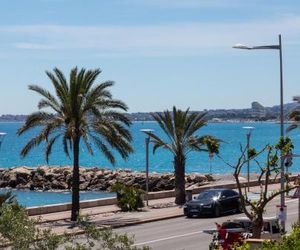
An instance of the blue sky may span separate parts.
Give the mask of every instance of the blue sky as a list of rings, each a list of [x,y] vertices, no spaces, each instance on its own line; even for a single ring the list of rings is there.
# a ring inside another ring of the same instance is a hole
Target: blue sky
[[[1,0],[0,15],[0,114],[27,114],[36,110],[36,104],[40,97],[26,89],[29,84],[38,84],[51,90],[51,85],[44,72],[58,66],[67,74],[72,67],[101,68],[103,72],[98,81],[113,80],[117,83],[112,89],[113,96],[127,102],[130,112],[145,111],[158,111],[169,109],[174,105],[184,109],[189,107],[193,110],[224,108],[246,108],[255,100],[266,106],[271,106],[279,103],[279,64],[278,51],[247,51],[232,49],[232,45],[239,43],[254,45],[277,44],[279,32],[283,37],[284,81],[284,101],[289,103],[294,95],[300,95],[300,1],[276,0],[268,1],[206,0],[77,0]]]

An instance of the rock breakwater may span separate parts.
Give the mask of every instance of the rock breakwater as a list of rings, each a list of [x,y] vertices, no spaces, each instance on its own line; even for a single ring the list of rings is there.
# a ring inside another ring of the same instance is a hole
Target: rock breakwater
[[[20,189],[41,190],[45,191],[52,190],[66,190],[71,189],[72,181],[72,168],[67,166],[65,167],[55,167],[41,166],[36,168],[24,167],[19,167],[7,169],[0,169],[0,188],[13,188]],[[123,169],[113,170],[97,168],[80,168],[80,190],[99,190],[106,191],[113,185],[118,182],[144,189],[145,189],[146,176],[144,172],[139,172]],[[161,191],[174,189],[175,178],[173,174],[169,173],[151,173],[149,176],[149,191]],[[186,187],[197,187],[206,184],[214,179],[209,175],[192,174],[186,175]]]

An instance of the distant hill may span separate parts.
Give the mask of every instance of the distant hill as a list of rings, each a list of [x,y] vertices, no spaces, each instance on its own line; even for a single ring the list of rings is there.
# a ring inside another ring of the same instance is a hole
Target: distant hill
[[[219,120],[217,119],[226,120],[237,120],[239,119],[258,120],[262,121],[267,120],[275,120],[279,118],[280,112],[280,106],[276,105],[271,107],[265,107],[257,102],[252,102],[251,107],[244,109],[215,109],[199,111],[190,111],[193,112],[207,112],[206,119],[213,120]],[[153,120],[150,112],[136,112],[134,113],[127,113],[127,115],[131,121],[149,121]],[[16,115],[6,114],[0,116],[0,122],[25,122],[27,115]],[[297,103],[288,103],[284,105],[284,110],[285,118],[290,112],[294,109],[299,105]]]
[[[18,115],[4,114],[6,115],[1,115],[0,118],[0,122],[24,122],[27,116],[28,115]]]

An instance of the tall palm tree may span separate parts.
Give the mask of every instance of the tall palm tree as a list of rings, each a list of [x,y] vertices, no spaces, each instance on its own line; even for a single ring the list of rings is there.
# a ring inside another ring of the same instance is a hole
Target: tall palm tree
[[[289,115],[289,119],[293,121],[291,125],[287,128],[287,132],[288,132],[299,127],[300,125],[300,111],[298,106],[296,109],[292,111]],[[297,102],[299,105],[300,103],[300,96],[296,96],[292,98],[294,99],[293,100]]]
[[[60,70],[56,67],[53,72],[45,71],[54,87],[55,91],[55,95],[44,89],[36,85],[30,85],[29,89],[36,92],[43,97],[38,104],[38,111],[29,115],[25,123],[18,131],[18,136],[36,127],[41,128],[40,133],[28,141],[21,152],[21,156],[25,157],[33,148],[45,141],[45,156],[47,163],[51,153],[53,145],[59,140],[62,144],[63,149],[66,155],[71,159],[70,152],[73,152],[72,201],[72,207],[71,220],[76,222],[79,211],[79,168],[80,142],[82,141],[91,155],[95,154],[93,145],[100,150],[109,161],[114,164],[115,160],[112,149],[114,149],[125,159],[133,151],[130,143],[132,138],[128,128],[131,124],[129,120],[121,111],[127,111],[127,106],[122,101],[113,99],[109,89],[114,83],[110,81],[97,84],[95,83],[97,76],[101,73],[101,69],[89,70],[82,69],[78,70],[76,66],[70,71],[70,75],[68,81]],[[50,111],[44,111],[45,108]]]
[[[175,204],[185,204],[185,167],[187,155],[193,151],[210,151],[210,153],[218,153],[219,145],[219,140],[211,136],[199,136],[195,134],[199,129],[206,125],[204,118],[205,114],[193,113],[189,114],[189,109],[182,111],[173,106],[173,112],[165,111],[162,113],[156,113],[151,115],[159,125],[162,130],[167,136],[167,140],[165,141],[153,133],[147,131],[147,133],[151,138],[154,144],[153,150],[154,154],[158,148],[163,148],[169,150],[173,155],[173,161],[175,177]],[[212,146],[213,143],[216,146]],[[207,147],[209,143],[209,148]]]

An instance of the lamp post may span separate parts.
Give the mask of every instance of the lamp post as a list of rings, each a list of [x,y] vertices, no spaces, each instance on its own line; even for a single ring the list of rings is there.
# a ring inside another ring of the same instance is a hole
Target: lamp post
[[[1,147],[1,146],[5,136],[8,134],[1,132],[0,133],[0,149]]]
[[[250,178],[250,165],[248,152],[250,147],[250,140],[252,131],[254,128],[255,127],[248,126],[244,126],[243,129],[247,130],[246,139],[247,137],[247,183],[248,191],[250,191],[250,184],[249,186]]]
[[[148,136],[145,138],[146,154],[146,184],[145,182],[146,190],[146,206],[150,205],[149,204],[148,191],[149,193],[149,148],[150,138],[149,133],[151,133],[155,130],[149,129],[141,129],[140,131],[146,134]]]
[[[282,49],[281,34],[278,35],[279,43],[275,45],[252,46],[248,46],[241,44],[237,44],[232,47],[238,49],[255,50],[266,49],[277,50],[279,51],[280,71],[280,136],[284,138],[284,124],[283,103],[283,78],[282,53]],[[284,190],[285,177],[284,170],[284,159],[281,157],[280,166],[280,182],[281,190]],[[280,203],[281,207],[285,207],[285,197],[284,193],[281,193]],[[284,231],[285,229],[285,223],[283,220],[281,226]],[[281,156],[282,156],[282,153],[281,151]]]

